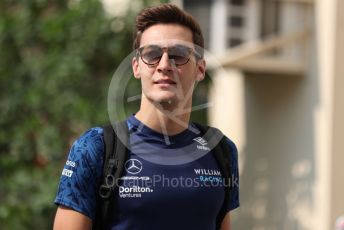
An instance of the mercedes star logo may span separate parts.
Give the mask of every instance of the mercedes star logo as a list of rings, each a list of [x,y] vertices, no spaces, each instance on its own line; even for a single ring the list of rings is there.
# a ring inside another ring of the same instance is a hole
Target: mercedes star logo
[[[126,171],[131,174],[139,174],[137,173],[141,172],[142,168],[142,164],[139,160],[135,159],[130,159],[126,161],[125,166]]]

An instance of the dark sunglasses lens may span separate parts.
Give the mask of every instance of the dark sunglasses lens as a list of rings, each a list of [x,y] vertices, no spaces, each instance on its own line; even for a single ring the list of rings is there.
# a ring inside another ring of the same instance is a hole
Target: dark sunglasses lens
[[[169,47],[167,49],[168,55],[170,60],[173,60],[176,65],[181,65],[185,64],[189,61],[191,52],[191,49],[185,46],[179,45],[175,46]],[[142,59],[146,64],[153,65],[157,64],[160,60],[164,52],[164,50],[160,47],[155,45],[151,45],[149,46],[142,47],[140,51],[139,50]]]
[[[175,47],[170,47],[168,50],[169,59],[173,59],[175,63],[175,64],[180,65],[187,63],[190,57],[190,50],[188,47],[180,46],[173,46]]]
[[[141,56],[144,62],[148,64],[155,64],[159,62],[162,56],[163,52],[163,51],[160,47],[156,46],[146,46],[148,47],[144,47],[141,52]]]

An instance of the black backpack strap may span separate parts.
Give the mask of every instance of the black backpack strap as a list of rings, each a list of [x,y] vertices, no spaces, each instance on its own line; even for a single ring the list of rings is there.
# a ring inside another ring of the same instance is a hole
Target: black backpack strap
[[[220,229],[223,219],[227,213],[227,207],[230,200],[230,193],[232,178],[231,179],[232,174],[231,163],[231,150],[227,142],[226,137],[221,131],[215,128],[195,123],[196,125],[203,134],[203,138],[209,143],[216,146],[209,145],[214,148],[212,150],[214,156],[217,162],[224,179],[225,191],[225,195],[223,203],[221,208],[217,216],[216,223],[216,229]],[[219,138],[221,140],[218,142]]]
[[[104,154],[103,175],[101,184],[99,188],[99,194],[97,204],[96,218],[93,223],[93,229],[100,229],[104,230],[109,228],[110,220],[111,215],[109,215],[113,209],[113,205],[115,201],[115,193],[118,188],[118,181],[122,174],[124,166],[124,163],[127,157],[127,153],[126,144],[128,143],[128,139],[129,133],[126,121],[122,121],[115,124],[114,127],[111,125],[107,125],[103,127],[104,141]]]

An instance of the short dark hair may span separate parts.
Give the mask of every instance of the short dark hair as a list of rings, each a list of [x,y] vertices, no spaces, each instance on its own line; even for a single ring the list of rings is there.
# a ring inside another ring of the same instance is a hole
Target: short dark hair
[[[139,48],[142,34],[147,28],[156,24],[176,24],[184,26],[190,29],[192,33],[193,38],[193,42],[199,47],[204,48],[204,40],[202,32],[199,23],[188,13],[184,11],[175,5],[167,3],[163,4],[157,6],[145,8],[137,15],[136,20],[134,37],[133,48],[135,49]],[[203,56],[203,48],[200,54]]]

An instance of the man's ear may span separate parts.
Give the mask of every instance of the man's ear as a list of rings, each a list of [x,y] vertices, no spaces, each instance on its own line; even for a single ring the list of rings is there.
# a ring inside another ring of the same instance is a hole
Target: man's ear
[[[139,62],[138,60],[135,56],[132,60],[132,68],[134,76],[136,79],[140,79],[140,73],[139,69],[140,71]]]
[[[206,70],[206,63],[204,59],[200,59],[202,60],[198,60],[197,65],[197,70],[196,81],[202,81],[204,79]]]

